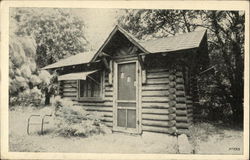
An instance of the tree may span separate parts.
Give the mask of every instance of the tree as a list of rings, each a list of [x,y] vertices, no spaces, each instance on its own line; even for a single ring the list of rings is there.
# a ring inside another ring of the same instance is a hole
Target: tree
[[[11,16],[16,22],[18,27],[17,28],[15,34],[21,36],[33,36],[37,45],[36,56],[36,62],[39,67],[43,67],[47,65],[55,62],[63,58],[85,51],[87,48],[88,43],[84,36],[84,22],[77,17],[72,15],[69,9],[45,8],[12,8],[11,11]]]
[[[204,28],[208,30],[208,42],[210,62],[216,68],[216,74],[212,76],[199,77],[200,81],[204,81],[203,85],[201,85],[201,98],[206,100],[209,107],[213,109],[213,106],[219,106],[217,108],[222,108],[229,104],[233,113],[233,120],[236,122],[242,122],[243,118],[243,72],[244,66],[243,62],[244,52],[244,25],[245,21],[244,16],[245,16],[244,12],[234,11],[206,11],[184,10],[127,10],[126,15],[120,18],[119,23],[124,29],[133,34],[140,39],[153,39],[159,37],[165,37],[187,32],[193,31],[199,28]],[[208,86],[210,86],[210,90],[208,90]]]
[[[58,60],[83,51],[87,48],[88,43],[84,36],[84,24],[82,20],[70,14],[70,10],[64,9],[40,8],[11,8],[10,11],[10,77],[10,102],[30,103],[30,101],[34,101],[30,95],[32,89],[35,88],[34,91],[39,92],[40,97],[45,93],[45,105],[49,104],[51,95],[55,94],[56,90],[55,80],[56,80],[55,76],[51,76],[51,73],[39,69]]]

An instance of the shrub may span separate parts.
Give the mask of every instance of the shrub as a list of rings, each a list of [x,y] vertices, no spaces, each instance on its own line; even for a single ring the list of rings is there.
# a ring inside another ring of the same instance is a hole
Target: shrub
[[[72,101],[67,99],[63,99],[56,97],[54,102],[55,110],[55,124],[56,126],[55,133],[59,135],[66,136],[78,136],[87,137],[94,134],[103,134],[110,133],[111,131],[101,120],[103,117],[103,115],[99,113],[91,113],[85,110],[79,106],[75,106]]]
[[[9,102],[12,107],[17,105],[26,106],[33,106],[37,107],[41,105],[42,103],[42,97],[43,99],[41,91],[36,87],[32,88],[34,89],[27,89],[22,92],[21,92],[16,96],[12,96],[11,95],[10,100]]]

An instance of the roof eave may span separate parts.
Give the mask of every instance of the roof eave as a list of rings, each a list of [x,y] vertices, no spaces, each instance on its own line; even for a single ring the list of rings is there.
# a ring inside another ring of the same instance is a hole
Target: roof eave
[[[100,60],[97,61],[86,63],[75,64],[62,66],[54,67],[50,67],[46,66],[40,69],[44,70],[55,69],[66,67],[80,65],[84,65],[94,63],[100,62]]]

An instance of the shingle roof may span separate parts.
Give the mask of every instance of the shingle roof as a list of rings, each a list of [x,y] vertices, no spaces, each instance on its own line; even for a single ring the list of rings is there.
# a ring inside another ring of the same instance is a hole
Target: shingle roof
[[[169,52],[182,50],[189,49],[197,48],[199,47],[202,40],[206,33],[206,30],[200,31],[191,32],[174,36],[168,37],[152,40],[141,42],[140,42],[125,30],[118,26],[116,26],[110,34],[104,43],[99,49],[98,51],[86,52],[75,55],[59,61],[53,64],[47,66],[42,69],[49,69],[62,67],[67,66],[82,64],[90,63],[90,62],[95,60],[98,55],[115,33],[118,30],[128,38],[132,43],[138,47],[143,51],[148,54],[155,53]]]
[[[44,67],[43,69],[49,69],[62,67],[67,66],[82,64],[85,64],[90,62],[95,54],[95,52],[83,52],[85,53],[80,53],[61,60],[57,62],[50,65]]]
[[[140,43],[148,52],[153,53],[165,52],[169,52],[187,49],[198,48],[200,44],[202,39],[204,36],[206,31],[204,29],[203,31],[199,31],[191,32],[174,36],[163,38],[141,42]]]

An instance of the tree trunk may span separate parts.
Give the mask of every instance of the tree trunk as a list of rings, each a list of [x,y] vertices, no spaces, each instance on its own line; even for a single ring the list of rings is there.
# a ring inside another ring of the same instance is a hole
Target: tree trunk
[[[45,92],[45,105],[49,105],[50,104],[50,100],[51,94],[50,95],[48,87],[46,87]]]
[[[45,98],[45,105],[49,105],[50,103],[50,95],[46,95]]]

